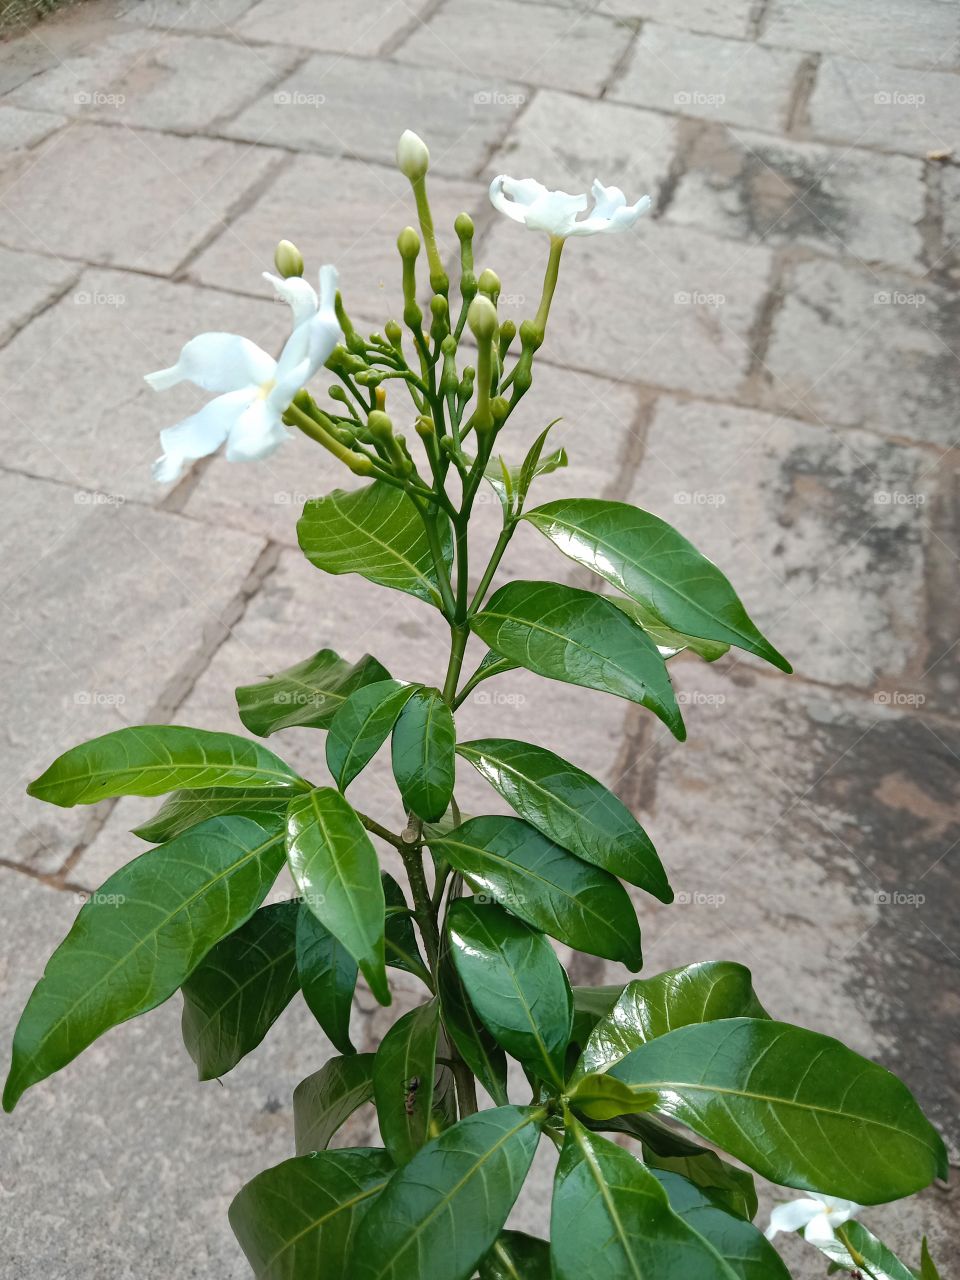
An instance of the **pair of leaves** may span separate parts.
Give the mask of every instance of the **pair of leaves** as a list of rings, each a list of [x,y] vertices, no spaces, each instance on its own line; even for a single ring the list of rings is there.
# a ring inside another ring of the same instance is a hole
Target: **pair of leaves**
[[[329,728],[335,716],[351,693],[370,684],[389,679],[389,673],[373,656],[367,655],[351,665],[331,649],[323,649],[309,658],[258,683],[239,687],[235,691],[240,719],[246,728],[259,736],[266,737],[282,729],[293,727]]]

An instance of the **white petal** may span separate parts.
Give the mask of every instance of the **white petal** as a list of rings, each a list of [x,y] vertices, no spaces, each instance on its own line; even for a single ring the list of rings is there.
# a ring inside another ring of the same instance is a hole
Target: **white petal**
[[[203,389],[213,393],[233,392],[247,386],[258,386],[272,377],[275,366],[274,360],[256,344],[241,336],[224,333],[204,333],[186,343],[175,366],[147,375],[145,380],[156,390],[168,389],[182,381],[190,381]]]
[[[545,231],[553,236],[567,237],[576,226],[576,215],[587,207],[587,197],[583,195],[575,196],[561,191],[545,192],[545,195],[527,210],[526,225],[531,229]]]
[[[819,1247],[832,1243],[835,1239],[835,1233],[826,1213],[821,1211],[811,1219],[804,1229],[804,1239]]]
[[[172,427],[162,430],[160,434],[161,444],[166,455],[189,461],[212,454],[224,441],[235,424],[258,394],[256,390],[245,389],[224,394],[212,400],[197,413]]]
[[[857,1215],[863,1207],[852,1201],[831,1197],[824,1197],[823,1201],[827,1212],[828,1221],[834,1226],[841,1225]]]
[[[533,179],[515,180],[506,175],[498,175],[491,184],[489,191],[490,199],[496,209],[521,224],[526,223],[527,209],[538,199],[549,194],[547,189]]]
[[[261,460],[272,454],[289,436],[281,421],[281,414],[269,399],[257,398],[234,423],[230,430],[226,450],[227,460],[232,462]]]
[[[823,1207],[818,1200],[802,1198],[775,1207],[771,1213],[769,1225],[765,1234],[769,1240],[781,1231],[795,1231],[805,1226],[818,1214],[822,1213]]]
[[[606,187],[596,178],[592,185],[591,190],[594,200],[594,207],[590,216],[597,215],[604,218],[610,218],[616,210],[622,208],[626,205],[626,198],[622,190],[614,186]]]
[[[570,234],[576,236],[589,235],[599,233],[614,233],[630,229],[651,207],[650,196],[643,197],[632,206],[627,206],[623,192],[618,187],[605,187],[596,179],[592,187],[595,203],[589,216],[576,224]]]
[[[185,461],[180,455],[165,453],[154,462],[152,469],[153,479],[160,484],[167,484],[172,483],[179,479],[184,469]]]
[[[319,276],[319,309],[335,315],[335,298],[338,285],[338,272],[332,264],[326,264],[320,267]]]
[[[310,318],[316,313],[318,306],[317,294],[309,282],[301,277],[282,278],[265,271],[262,277],[271,283],[279,297],[288,303],[293,314],[293,324],[297,326]]]

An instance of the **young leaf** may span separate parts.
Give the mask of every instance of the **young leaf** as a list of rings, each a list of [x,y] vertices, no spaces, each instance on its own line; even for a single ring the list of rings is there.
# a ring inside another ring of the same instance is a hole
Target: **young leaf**
[[[26,789],[32,797],[63,807],[94,803],[103,799],[125,795],[153,796],[183,788],[290,788],[290,797],[307,786],[290,767],[262,745],[234,735],[178,726],[160,725],[121,729],[83,743],[64,753]]]
[[[459,744],[456,751],[486,779],[525,821],[574,854],[649,892],[667,904],[674,899],[664,869],[647,834],[624,805],[613,793],[585,772],[542,747],[510,739],[485,739]]]
[[[630,598],[607,596],[609,600],[641,626],[654,641],[663,656],[672,657],[684,651],[691,651],[706,662],[715,662],[730,650],[730,644],[685,635],[664,625],[648,607]]]
[[[292,795],[288,788],[263,787],[247,791],[226,787],[174,791],[166,798],[153,818],[133,829],[131,833],[152,844],[165,843],[209,818],[234,814],[284,816]]]
[[[355,959],[380,1004],[391,1003],[384,965],[385,903],[376,851],[352,807],[334,788],[318,788],[292,802],[287,816],[287,859],[294,879],[309,909]]]
[[[326,761],[339,789],[343,792],[374,756],[389,735],[403,707],[420,686],[383,679],[353,692],[333,718],[326,741]]]
[[[624,983],[597,987],[573,987],[574,1019],[572,1042],[577,1045],[583,1045],[599,1019],[610,1012],[622,992]]]
[[[506,1106],[470,1115],[427,1144],[393,1176],[357,1232],[347,1273],[354,1280],[438,1280],[469,1280],[481,1258],[489,1251],[514,1203],[531,1164],[539,1137],[538,1123],[544,1112],[527,1107]]]
[[[240,1191],[229,1207],[229,1222],[258,1280],[297,1280],[301,1277],[347,1277],[347,1261],[360,1224],[391,1176],[392,1166],[386,1151],[360,1148],[329,1151],[291,1158],[259,1174]]]
[[[376,583],[403,591],[439,606],[440,598],[433,562],[423,522],[411,498],[402,491],[382,483],[376,482],[364,488],[347,492],[338,489],[323,498],[307,501],[297,527],[299,542],[308,560],[317,567],[332,574],[357,573]],[[452,530],[445,520],[441,532],[443,557],[449,569],[453,556]]]
[[[301,904],[297,925],[296,944],[296,959],[301,988],[305,1001],[328,1038],[342,1054],[350,1055],[355,1052],[349,1033],[350,1015],[359,967],[351,954],[318,919],[306,904]]]
[[[439,822],[448,808],[454,787],[456,731],[452,713],[438,690],[418,688],[403,706],[393,730],[392,741],[392,768],[405,807],[426,822]]]
[[[906,1087],[885,1069],[865,1059],[830,1037],[770,1020],[737,1018],[685,1026],[643,1044],[610,1069],[615,1077],[659,1093],[658,1110],[673,1117],[774,1182],[872,1204],[907,1196],[946,1173],[946,1154],[942,1140],[924,1116]]]
[[[366,655],[354,664],[348,663],[331,649],[324,649],[310,657],[255,684],[238,687],[235,692],[240,719],[247,729],[264,738],[284,728],[297,727],[329,728],[336,714],[355,690],[389,679],[389,672],[372,656]]]
[[[382,871],[381,878],[384,893],[386,913],[385,928],[385,958],[388,966],[408,972],[424,980],[429,979],[430,975],[421,954],[415,931],[402,888],[390,874]]]
[[[373,1082],[380,1131],[386,1148],[397,1165],[405,1164],[427,1140],[432,1109],[439,1024],[439,1004],[433,1000],[403,1015],[389,1030],[377,1050],[373,1071]]]
[[[732,1280],[737,1280],[736,1274],[709,1243],[672,1211],[665,1191],[650,1172],[627,1151],[581,1126],[573,1117],[568,1117],[567,1130],[555,1177],[551,1217],[551,1248],[555,1280],[582,1280],[589,1276],[603,1276],[605,1280]]]
[[[431,850],[444,858],[467,878],[476,892],[485,894],[527,923],[578,950],[621,962],[633,970],[641,967],[640,930],[632,904],[622,885],[610,874],[583,862],[519,819],[505,816],[485,816],[470,819],[443,837],[428,837]]]
[[[918,1280],[940,1280],[939,1273],[930,1254],[926,1235],[922,1238],[921,1255],[921,1265]]]
[[[658,1095],[653,1091],[639,1089],[609,1075],[601,1074],[589,1074],[580,1077],[568,1092],[567,1097],[570,1106],[592,1120],[602,1121],[628,1114],[633,1114],[649,1110],[658,1102]]]
[[[438,987],[443,1025],[449,1037],[470,1069],[497,1105],[507,1105],[507,1066],[504,1052],[493,1039],[474,1010],[450,955],[448,939],[444,931],[438,971]]]
[[[495,905],[463,899],[453,902],[446,918],[453,960],[474,1008],[497,1042],[532,1073],[561,1090],[564,1082],[564,1058],[572,1026],[572,996],[565,972],[546,938]]]
[[[683,536],[660,518],[624,503],[593,499],[561,499],[533,509],[524,517],[549,538],[567,556],[590,569],[645,606],[665,625],[685,635],[731,644],[759,656],[789,674],[791,665],[757,630],[726,577]]]
[[[627,984],[610,1013],[598,1021],[585,1046],[573,1077],[606,1070],[640,1045],[681,1026],[733,1017],[767,1017],[753,990],[749,969],[731,962],[706,962],[671,970],[647,979],[638,979]]]
[[[547,677],[613,694],[643,705],[655,713],[679,740],[685,739],[685,730],[663,658],[649,636],[609,601],[593,593],[555,583],[514,581],[498,589],[471,622],[472,629],[490,648],[511,661]]]
[[[293,1095],[294,1126],[296,1151],[298,1155],[325,1150],[335,1133],[358,1108],[373,1099],[373,1053],[347,1055],[330,1059],[317,1071],[298,1084]]]
[[[480,1264],[478,1280],[552,1280],[549,1244],[545,1241],[517,1231],[503,1231],[490,1251]]]
[[[199,1080],[209,1080],[224,1075],[257,1046],[299,989],[296,961],[296,924],[301,905],[297,900],[261,907],[247,922],[216,944],[183,985],[182,1033],[185,1045],[198,1068]]]
[[[261,904],[283,864],[283,827],[241,816],[210,819],[166,845],[147,851],[112,875],[81,909],[68,935],[53,954],[20,1019],[14,1038],[12,1062],[3,1097],[4,1110],[11,1111],[25,1090],[63,1067],[108,1029],[161,1004],[177,990],[220,939],[243,924]]]

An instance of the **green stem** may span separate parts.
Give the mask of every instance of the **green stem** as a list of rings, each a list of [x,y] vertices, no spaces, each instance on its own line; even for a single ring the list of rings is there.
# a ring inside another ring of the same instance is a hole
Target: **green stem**
[[[468,617],[472,617],[481,605],[492,580],[507,548],[516,526],[516,521],[508,518],[505,522],[494,548],[489,562],[469,606]]]
[[[431,973],[436,977],[439,955],[439,931],[423,867],[422,846],[419,842],[411,843],[401,840],[398,847],[406,869],[414,904],[414,913],[423,938]]]
[[[551,304],[557,286],[561,256],[565,242],[564,238],[551,236],[549,256],[544,279],[540,304],[533,323],[542,343],[545,332]]]

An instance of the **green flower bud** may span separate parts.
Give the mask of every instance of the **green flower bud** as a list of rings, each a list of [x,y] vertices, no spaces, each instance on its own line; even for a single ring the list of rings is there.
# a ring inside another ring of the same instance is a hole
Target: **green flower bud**
[[[420,250],[420,239],[415,229],[409,226],[402,230],[397,239],[397,247],[402,258],[406,261],[415,260]]]
[[[510,405],[506,398],[501,396],[497,396],[491,400],[490,407],[494,425],[499,428],[505,420],[510,410]]]
[[[396,152],[397,166],[411,183],[423,178],[428,171],[430,157],[428,148],[421,138],[412,130],[405,130],[398,141]]]
[[[402,329],[399,323],[393,320],[388,320],[385,325],[385,335],[391,346],[398,350],[402,347]]]
[[[416,419],[415,428],[418,434],[424,439],[435,436],[435,424],[431,418],[425,415],[421,415]]]
[[[304,269],[304,261],[300,252],[294,244],[288,240],[281,240],[275,249],[274,262],[279,275],[285,278],[302,277]]]
[[[477,282],[479,291],[494,301],[498,298],[501,290],[501,283],[499,277],[491,269],[487,268],[481,274]]]
[[[386,413],[379,410],[372,410],[368,416],[367,425],[372,436],[384,443],[393,438],[393,426],[392,421]]]
[[[470,305],[467,318],[471,330],[478,343],[490,343],[498,331],[498,322],[496,309],[488,297],[483,294],[479,294]]]
[[[499,352],[501,361],[503,361],[516,334],[516,326],[513,321],[507,320],[500,325],[499,336]]]
[[[367,387],[378,387],[386,375],[384,372],[374,369],[365,369],[355,374],[355,381],[360,385]]]

